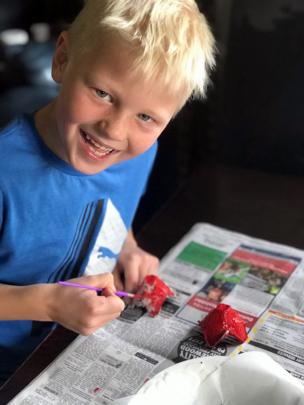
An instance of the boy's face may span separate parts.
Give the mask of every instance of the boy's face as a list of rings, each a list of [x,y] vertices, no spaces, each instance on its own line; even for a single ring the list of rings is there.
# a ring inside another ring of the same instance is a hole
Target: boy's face
[[[73,58],[69,55],[68,38],[67,33],[63,33],[58,41],[53,64],[53,77],[61,86],[60,93],[55,103],[55,112],[52,132],[48,136],[48,143],[57,155],[72,165],[76,170],[88,174],[94,174],[101,171],[114,164],[134,157],[144,152],[154,143],[182,103],[182,98],[168,94],[156,83],[146,83],[141,76],[134,76],[128,68],[132,60],[130,54],[123,48],[111,46],[102,55],[93,49],[81,58]]]

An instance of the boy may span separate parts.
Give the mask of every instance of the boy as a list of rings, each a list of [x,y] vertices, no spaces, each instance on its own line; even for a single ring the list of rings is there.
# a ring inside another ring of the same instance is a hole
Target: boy
[[[89,0],[67,32],[62,32],[58,39],[52,65],[52,78],[61,85],[58,98],[31,116],[23,116],[8,125],[0,135],[0,360],[0,377],[3,381],[14,369],[41,341],[56,322],[86,336],[119,315],[124,307],[123,301],[114,294],[116,288],[136,291],[146,274],[157,271],[157,259],[139,248],[132,234],[131,227],[133,217],[155,157],[157,138],[190,96],[203,96],[207,80],[207,70],[214,65],[212,35],[194,0]],[[58,285],[58,281],[67,279],[103,288],[105,293],[100,297],[91,291]]]

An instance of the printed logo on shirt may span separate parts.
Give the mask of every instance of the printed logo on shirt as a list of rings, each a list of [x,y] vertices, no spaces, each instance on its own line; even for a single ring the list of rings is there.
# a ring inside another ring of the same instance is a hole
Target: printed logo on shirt
[[[115,259],[119,256],[110,250],[112,249],[110,249],[106,247],[101,247],[98,249],[99,255],[96,257],[101,258],[107,257],[110,258],[115,258]]]
[[[119,212],[111,200],[107,200],[106,210],[103,222],[90,256],[88,264],[85,271],[85,275],[93,275],[101,273],[110,272],[114,269],[116,262],[118,256],[127,235],[127,230]]]

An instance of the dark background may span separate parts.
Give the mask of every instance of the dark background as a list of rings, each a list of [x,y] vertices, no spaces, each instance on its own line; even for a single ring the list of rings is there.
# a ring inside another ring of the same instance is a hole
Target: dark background
[[[302,120],[304,107],[303,99],[304,47],[304,0],[199,0],[199,6],[208,18],[217,41],[218,52],[216,69],[212,76],[212,84],[209,88],[207,100],[188,103],[161,137],[159,144],[159,152],[146,194],[143,198],[134,225],[137,232],[187,180],[198,166],[221,163],[244,168],[253,168],[263,171],[291,174],[302,176],[304,172],[304,125]],[[27,45],[19,47],[0,47],[0,127],[20,112],[30,112],[48,102],[58,92],[55,84],[49,79],[49,69],[56,36],[71,21],[82,6],[82,0],[0,0],[0,32],[9,28],[23,28],[29,33],[30,41]],[[32,23],[45,22],[50,24],[51,39],[43,43],[36,42],[31,33]]]

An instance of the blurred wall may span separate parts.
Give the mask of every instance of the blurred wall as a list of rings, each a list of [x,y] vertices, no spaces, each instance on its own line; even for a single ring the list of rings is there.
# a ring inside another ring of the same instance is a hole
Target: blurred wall
[[[225,53],[224,66],[218,88],[216,121],[213,127],[216,146],[215,158],[219,161],[246,167],[281,173],[304,174],[304,125],[303,121],[304,111],[303,93],[304,49],[304,0],[232,0],[228,25],[223,42]],[[220,11],[223,2],[218,0],[217,4]]]

